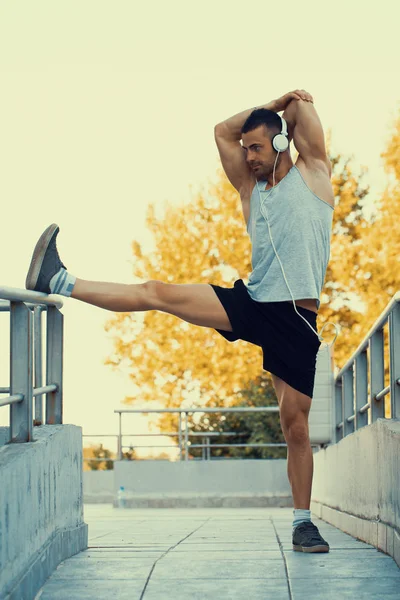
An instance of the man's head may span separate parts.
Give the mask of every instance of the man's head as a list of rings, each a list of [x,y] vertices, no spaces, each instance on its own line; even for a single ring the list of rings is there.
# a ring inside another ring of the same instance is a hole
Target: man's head
[[[272,172],[277,154],[272,145],[272,140],[275,135],[281,132],[282,128],[282,121],[278,114],[272,111],[262,108],[253,111],[245,122],[242,128],[242,143],[246,156],[247,162],[255,174],[256,180],[266,180]]]

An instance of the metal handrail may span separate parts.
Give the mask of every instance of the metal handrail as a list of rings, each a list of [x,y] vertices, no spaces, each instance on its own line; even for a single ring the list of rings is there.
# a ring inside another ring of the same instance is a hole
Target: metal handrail
[[[390,414],[391,418],[400,418],[400,290],[393,297],[361,342],[356,350],[337,374],[334,380],[334,395],[336,419],[336,442],[364,426],[374,422],[379,418],[385,418],[384,397],[390,393],[391,406]],[[390,384],[384,388],[384,339],[383,328],[388,321],[389,327],[389,340]],[[369,366],[367,359],[367,352],[369,352]],[[366,397],[370,400],[365,403]],[[370,387],[368,395],[368,382]]]
[[[122,449],[133,449],[133,445],[122,445],[122,437],[146,437],[150,436],[164,437],[162,436],[176,437],[180,435],[179,432],[165,432],[167,433],[121,434],[83,434],[82,437],[90,438],[99,437],[116,437],[118,440],[118,458],[111,457],[107,458],[84,457],[82,461],[114,462],[117,460],[123,460]],[[190,443],[190,448],[202,448],[202,459],[210,460],[211,457],[210,452],[211,448],[210,443],[210,438],[214,437],[235,435],[235,437],[249,435],[245,432],[239,432],[231,431],[227,432],[202,431],[198,432],[188,432],[187,438],[195,437],[199,437],[203,438],[203,443],[199,444],[194,444]],[[212,444],[212,448],[237,447],[286,447],[287,443],[262,443],[250,444],[247,443],[243,444]],[[135,445],[135,448],[174,448],[170,445]],[[274,409],[266,412],[277,412],[275,407],[258,407],[255,409],[251,408],[243,410],[253,412],[259,412],[266,409]],[[228,409],[209,409],[209,411],[216,412],[236,412],[236,409],[226,408]],[[191,409],[187,412],[203,412],[208,409]],[[137,410],[131,411],[127,410],[126,412],[148,412]],[[176,411],[184,412],[187,409],[176,409]],[[169,412],[175,409],[164,409]],[[182,460],[182,452],[180,452],[180,460]],[[126,411],[114,411],[117,412],[124,412]],[[160,412],[165,412],[161,409]]]
[[[158,409],[117,409],[113,411],[119,415],[119,427],[118,440],[118,460],[123,460],[123,455],[122,450],[131,446],[124,446],[122,442],[123,437],[138,435],[139,436],[145,436],[150,435],[163,436],[163,433],[151,434],[122,434],[122,415],[128,413],[138,413],[142,414],[153,413],[175,413],[179,415],[178,431],[167,435],[172,435],[179,438],[179,460],[189,460],[189,446],[192,448],[202,448],[203,458],[210,459],[210,437],[216,434],[227,435],[239,435],[235,432],[189,432],[188,421],[189,414],[198,413],[239,413],[248,412],[255,413],[262,412],[279,413],[279,406],[267,406],[265,407],[211,408],[180,408]],[[238,444],[228,443],[226,444],[213,444],[211,447],[287,447],[287,443],[253,444]],[[190,444],[189,438],[196,435],[204,438],[205,443],[201,444]],[[135,443],[135,448],[171,448],[171,446],[154,445],[150,446],[136,445]],[[182,418],[184,414],[185,426],[183,428]]]
[[[42,409],[42,396],[46,394],[46,424],[62,424],[63,335],[63,315],[59,310],[63,305],[63,299],[53,294],[49,295],[24,289],[0,286],[0,312],[10,312],[10,386],[0,388],[0,394],[9,394],[0,399],[0,407],[10,405],[10,442],[33,442],[33,425],[43,424]],[[47,312],[46,327],[46,377],[47,383],[43,386],[42,345],[42,311]],[[33,398],[35,398],[35,420],[33,420]]]

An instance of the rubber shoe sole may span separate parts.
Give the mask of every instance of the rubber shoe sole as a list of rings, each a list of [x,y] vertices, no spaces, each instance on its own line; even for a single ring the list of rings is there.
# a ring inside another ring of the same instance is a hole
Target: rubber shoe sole
[[[55,233],[58,233],[59,229],[58,224],[51,224],[41,235],[34,249],[25,284],[26,289],[35,290],[45,255],[49,245]]]
[[[323,545],[318,545],[311,547],[303,547],[299,545],[293,545],[293,549],[294,551],[310,553],[316,553],[329,552],[329,546]]]

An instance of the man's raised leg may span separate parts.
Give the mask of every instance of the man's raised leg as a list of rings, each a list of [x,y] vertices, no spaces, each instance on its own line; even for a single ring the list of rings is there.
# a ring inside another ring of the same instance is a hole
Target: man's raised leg
[[[126,312],[156,310],[172,314],[192,324],[229,331],[233,331],[226,312],[211,285],[207,284],[172,284],[154,280],[139,284],[123,284],[87,281],[79,279],[69,274],[59,257],[55,241],[59,231],[58,225],[54,224],[46,229],[39,239],[34,250],[26,281],[26,288],[47,293],[55,293],[71,297],[107,310],[118,312]]]
[[[151,280],[142,284],[124,284],[88,281],[76,279],[71,297],[107,310],[118,312],[126,312],[156,310],[172,314],[195,325],[233,331],[226,312],[210,284],[176,284],[166,283],[156,280]]]

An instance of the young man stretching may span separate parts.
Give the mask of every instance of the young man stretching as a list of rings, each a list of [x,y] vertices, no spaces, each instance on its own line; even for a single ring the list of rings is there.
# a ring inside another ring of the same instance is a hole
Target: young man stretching
[[[310,94],[302,90],[296,90],[256,110],[251,109],[230,118],[215,127],[215,138],[226,174],[240,195],[244,217],[252,244],[252,271],[247,285],[239,278],[231,289],[209,284],[172,284],[154,280],[139,284],[126,284],[95,282],[78,279],[67,271],[58,254],[56,240],[59,230],[56,224],[50,225],[37,241],[26,280],[26,289],[68,296],[108,310],[126,312],[156,310],[171,314],[193,324],[214,329],[230,342],[242,339],[263,348],[263,368],[271,373],[279,404],[281,424],[288,448],[288,474],[294,502],[293,549],[306,552],[328,552],[329,546],[311,521],[310,506],[313,460],[308,431],[308,419],[314,384],[316,357],[320,343],[316,328],[317,309],[329,258],[330,238],[334,200],[330,179],[330,163],[326,155],[323,131]],[[295,166],[290,158],[289,142],[292,138],[299,153]],[[276,252],[282,260],[286,276],[281,271]],[[285,110],[283,115],[287,128],[278,113]]]

